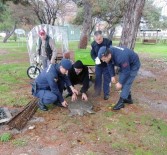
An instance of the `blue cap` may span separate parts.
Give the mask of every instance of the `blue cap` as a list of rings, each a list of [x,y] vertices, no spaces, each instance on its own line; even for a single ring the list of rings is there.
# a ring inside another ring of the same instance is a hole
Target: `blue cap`
[[[107,51],[107,47],[105,46],[103,46],[99,49],[98,54],[98,58],[100,59],[105,55]]]
[[[68,59],[63,58],[60,63],[60,64],[64,69],[69,70],[72,66],[72,64],[70,60]]]

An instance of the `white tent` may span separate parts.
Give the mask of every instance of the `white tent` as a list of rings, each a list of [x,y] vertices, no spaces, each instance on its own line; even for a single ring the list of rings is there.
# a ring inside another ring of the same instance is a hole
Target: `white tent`
[[[55,26],[43,24],[41,25],[36,26],[28,33],[27,40],[27,46],[30,60],[30,64],[33,65],[34,63],[34,59],[37,55],[38,41],[39,37],[38,33],[40,29],[44,29],[49,36],[53,39],[55,40],[56,47],[58,50],[58,52],[62,52],[63,53],[68,52],[68,30],[66,26]]]

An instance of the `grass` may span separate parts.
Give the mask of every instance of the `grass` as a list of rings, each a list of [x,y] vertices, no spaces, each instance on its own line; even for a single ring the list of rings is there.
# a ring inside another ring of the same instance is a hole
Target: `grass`
[[[108,114],[104,113],[103,113],[101,117],[95,116],[99,118],[103,118],[103,120],[99,120],[100,123],[101,121],[101,127],[99,127],[96,131],[96,134],[99,138],[100,139],[99,143],[108,143],[111,145],[112,149],[119,150],[123,150],[129,152],[131,152],[131,154],[140,155],[166,154],[167,152],[167,140],[166,133],[167,123],[161,120],[156,119],[154,116],[150,116],[149,114],[146,114],[142,116],[135,113],[130,113],[127,115],[122,114],[114,113],[110,115],[108,111]]]
[[[2,133],[4,134],[0,135],[0,141],[3,142],[8,142],[12,137],[13,136],[9,133]]]
[[[144,44],[137,42],[139,43],[136,43],[135,51],[137,51],[139,53],[144,53],[149,54],[150,57],[157,58],[167,58],[167,44],[157,43],[159,44]]]
[[[23,41],[22,46],[18,46],[18,43],[13,41],[10,41],[6,43],[0,43],[0,48],[1,48],[0,52],[2,51],[3,55],[2,53],[0,57],[0,62],[2,61],[0,68],[0,72],[1,76],[0,81],[0,94],[1,92],[0,100],[1,102],[0,103],[4,105],[12,105],[16,104],[23,105],[27,104],[27,97],[22,97],[25,95],[16,95],[18,94],[12,92],[16,92],[14,91],[18,90],[18,85],[25,85],[28,78],[26,74],[26,71],[29,65],[29,62],[27,62],[28,52],[27,54],[26,43],[24,42]],[[25,59],[27,61],[22,61]]]
[[[21,138],[19,139],[12,140],[14,141],[12,142],[14,146],[19,147],[23,147],[27,145],[28,144],[27,140]]]

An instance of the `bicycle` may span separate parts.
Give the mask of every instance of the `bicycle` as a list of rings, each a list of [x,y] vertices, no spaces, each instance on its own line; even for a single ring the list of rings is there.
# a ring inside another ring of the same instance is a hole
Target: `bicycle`
[[[30,79],[34,79],[37,78],[37,77],[40,73],[43,68],[42,67],[42,62],[37,56],[35,57],[34,58],[34,64],[30,66],[27,70],[27,74]]]

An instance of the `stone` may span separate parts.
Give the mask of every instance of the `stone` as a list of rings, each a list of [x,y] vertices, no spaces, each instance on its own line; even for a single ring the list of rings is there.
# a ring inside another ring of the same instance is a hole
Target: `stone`
[[[73,116],[78,115],[82,116],[87,113],[93,114],[96,113],[92,110],[93,108],[93,104],[87,101],[86,103],[86,101],[78,100],[77,101],[69,103],[68,108],[70,112],[69,116]]]

